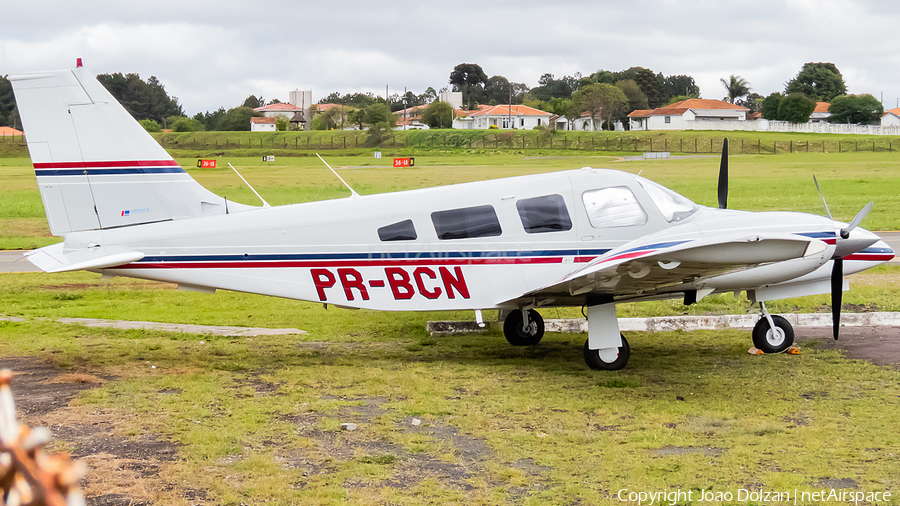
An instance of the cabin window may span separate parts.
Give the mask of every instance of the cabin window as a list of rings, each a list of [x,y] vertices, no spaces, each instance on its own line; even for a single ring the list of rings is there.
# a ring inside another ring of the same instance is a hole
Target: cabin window
[[[666,124],[670,124],[671,122],[671,116],[665,116],[664,121]]]
[[[520,200],[515,203],[524,228],[527,233],[543,233],[569,230],[573,227],[563,198],[556,194]]]
[[[489,205],[471,207],[435,212],[431,214],[432,219],[438,238],[443,240],[498,236],[502,233],[501,227],[494,208]]]
[[[697,205],[688,199],[679,194],[652,181],[641,178],[639,178],[639,182],[647,192],[651,199],[668,222],[678,222],[692,215],[699,209]]]
[[[643,225],[647,220],[647,214],[638,202],[634,194],[628,187],[620,186],[593,190],[583,192],[582,199],[591,224],[595,228],[606,228]]]
[[[414,240],[418,238],[412,220],[405,220],[400,222],[385,226],[378,229],[378,235],[381,241],[393,241]]]

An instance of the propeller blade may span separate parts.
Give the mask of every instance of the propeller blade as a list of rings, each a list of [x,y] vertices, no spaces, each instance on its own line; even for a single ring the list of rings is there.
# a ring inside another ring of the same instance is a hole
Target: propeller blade
[[[843,276],[843,260],[840,256],[833,259],[833,268],[831,278],[832,304],[833,324],[833,338],[838,341],[840,322],[840,316],[842,300]]]
[[[723,144],[718,182],[718,188],[717,192],[719,208],[722,209],[727,209],[728,179],[728,141],[725,137]]]
[[[833,220],[832,213],[831,215],[830,210],[828,207],[823,193],[820,188],[816,179],[815,175],[813,175],[814,182],[817,190],[825,208],[827,213],[828,217]]]
[[[848,227],[841,230],[840,234],[842,238],[847,239],[851,231],[857,227],[871,209],[873,205],[873,202],[869,202],[855,217],[852,221],[848,226]]]

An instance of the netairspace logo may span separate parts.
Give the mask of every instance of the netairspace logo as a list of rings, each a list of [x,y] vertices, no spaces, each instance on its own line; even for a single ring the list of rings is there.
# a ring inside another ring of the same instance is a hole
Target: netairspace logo
[[[892,492],[868,492],[833,489],[778,491],[759,489],[752,490],[740,489],[733,491],[721,491],[690,489],[659,490],[650,492],[642,491],[633,491],[627,488],[618,490],[616,497],[620,501],[645,506],[674,506],[679,503],[704,502],[716,503],[731,502],[745,503],[776,502],[795,504],[807,504],[819,502],[842,502],[855,505],[862,503],[880,503],[889,502],[892,496]]]

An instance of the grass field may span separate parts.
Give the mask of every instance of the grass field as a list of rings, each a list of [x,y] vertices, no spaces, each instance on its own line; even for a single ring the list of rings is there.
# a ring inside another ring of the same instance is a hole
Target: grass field
[[[628,369],[613,373],[591,372],[581,358],[584,335],[548,334],[537,348],[511,348],[501,334],[433,338],[423,330],[427,319],[472,319],[472,313],[387,313],[325,309],[315,304],[229,292],[208,295],[177,291],[171,285],[79,274],[0,274],[0,315],[22,321],[0,321],[0,356],[25,357],[93,385],[69,404],[32,421],[60,430],[109,427],[105,439],[137,447],[149,440],[164,441],[175,451],[151,473],[138,472],[147,459],[109,446],[91,459],[90,495],[116,493],[132,501],[170,504],[637,504],[616,499],[618,490],[735,493],[740,489],[801,492],[845,487],[864,492],[893,492],[893,498],[880,504],[900,504],[900,482],[896,463],[900,450],[900,371],[853,360],[805,341],[800,355],[749,356],[750,338],[744,330],[628,334],[633,351]],[[732,156],[729,207],[752,210],[791,210],[824,214],[810,176],[815,172],[836,218],[848,220],[870,199],[876,205],[861,226],[875,230],[900,229],[900,174],[895,152]],[[367,194],[590,166],[640,172],[702,204],[715,206],[717,157],[630,162],[611,156],[494,154],[478,155],[416,155],[416,168],[394,169],[368,156],[327,157],[357,191]],[[249,157],[219,157],[220,169],[196,169],[193,158],[178,159],[200,183],[231,200],[256,204],[255,198],[225,164],[231,161],[272,205],[345,197],[350,194],[317,159],[278,156],[273,164]],[[30,163],[27,158],[0,158],[0,248],[35,247],[59,241],[49,235]],[[309,334],[259,338],[230,338],[148,331],[100,330],[55,323],[62,316],[206,324],[301,328]],[[900,311],[900,268],[891,264],[852,277],[844,303],[870,310]],[[753,312],[747,302],[716,295],[686,308],[676,301],[620,305],[619,316]],[[829,296],[784,300],[770,306],[773,312],[826,311]],[[95,443],[90,438],[61,438],[56,447],[76,451]],[[579,309],[546,311],[545,318],[580,316]],[[774,501],[706,501],[750,505]],[[356,431],[341,431],[341,423],[356,423]]]
[[[598,374],[587,369],[580,356],[584,335],[548,334],[539,347],[511,348],[500,334],[432,338],[423,331],[428,319],[471,318],[471,314],[387,313],[323,309],[320,305],[227,292],[211,295],[174,291],[171,285],[121,279],[103,281],[89,272],[56,275],[5,273],[0,298],[4,312],[25,321],[0,321],[0,355],[30,356],[99,385],[82,393],[70,406],[46,414],[39,423],[62,427],[111,426],[109,437],[138,445],[149,439],[162,439],[177,448],[177,458],[165,462],[151,478],[127,471],[140,463],[107,450],[118,471],[105,474],[99,462],[87,488],[95,493],[117,490],[134,500],[170,504],[618,504],[617,491],[700,490],[718,493],[748,489],[812,491],[850,485],[863,492],[898,491],[896,457],[900,451],[900,371],[843,358],[838,352],[817,350],[815,340],[804,344],[800,355],[750,356],[747,331],[631,333],[632,359],[626,371]],[[255,338],[230,338],[147,331],[97,330],[51,322],[62,316],[288,327],[306,329],[308,335]],[[871,272],[862,283],[896,301],[900,268],[887,266]],[[205,501],[184,499],[184,490],[201,491]],[[81,440],[58,442],[58,448],[77,450]],[[341,423],[356,423],[356,431],[340,431]],[[136,481],[123,488],[122,475]]]

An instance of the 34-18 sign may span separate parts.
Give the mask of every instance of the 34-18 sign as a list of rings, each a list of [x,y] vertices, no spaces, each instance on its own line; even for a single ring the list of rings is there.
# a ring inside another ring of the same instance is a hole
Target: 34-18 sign
[[[414,167],[414,158],[393,158],[393,167]]]

